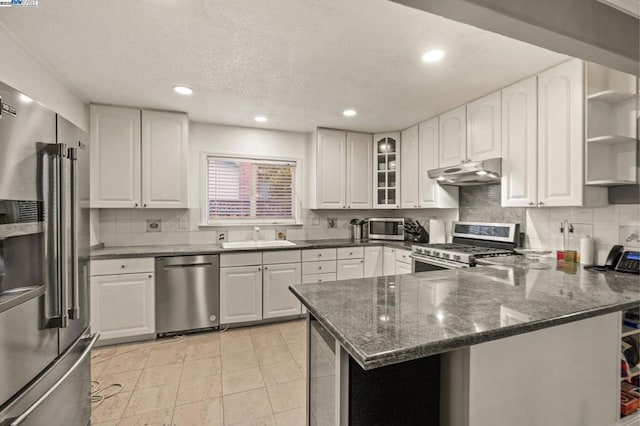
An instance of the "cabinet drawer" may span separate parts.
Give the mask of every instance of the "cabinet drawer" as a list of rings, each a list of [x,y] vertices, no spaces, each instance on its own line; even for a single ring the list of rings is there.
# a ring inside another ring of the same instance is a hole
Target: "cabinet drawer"
[[[337,259],[360,259],[364,258],[364,247],[346,247],[342,248],[337,248]]]
[[[262,252],[255,252],[250,252],[236,253],[220,254],[220,266],[223,267],[244,266],[257,265],[262,265]]]
[[[396,261],[404,263],[411,263],[411,259],[410,256],[411,252],[407,250],[396,250],[395,256],[396,260]]]
[[[302,282],[303,284],[323,282],[327,282],[336,281],[336,273],[325,273],[321,274],[302,275]]]
[[[263,264],[270,264],[293,263],[299,263],[301,260],[301,250],[286,250],[284,251],[267,251],[263,252]]]
[[[305,275],[309,274],[332,273],[336,273],[336,260],[331,261],[313,262],[306,262],[302,264],[302,274]]]
[[[91,262],[91,275],[94,276],[103,275],[124,274],[133,273],[154,272],[155,262],[155,258],[124,258],[120,259],[115,259],[95,260]]]
[[[305,262],[311,261],[332,260],[336,260],[336,248],[330,249],[320,249],[302,250],[302,261]]]

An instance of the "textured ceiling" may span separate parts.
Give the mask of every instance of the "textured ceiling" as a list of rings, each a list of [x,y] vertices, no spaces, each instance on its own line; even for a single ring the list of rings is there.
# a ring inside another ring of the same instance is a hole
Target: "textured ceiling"
[[[21,40],[26,48],[86,102],[102,103],[186,111],[192,120],[246,126],[305,131],[321,126],[374,132],[404,128],[562,61],[565,57],[556,53],[383,0],[41,0],[38,8],[10,8],[0,10],[0,23]],[[440,64],[424,65],[420,59],[422,52],[435,47],[443,48],[447,54]],[[196,91],[191,97],[180,97],[171,90],[174,84],[188,85]],[[270,121],[262,126],[252,120],[257,113],[267,115]],[[345,118],[341,113],[347,106],[358,110],[357,117]]]

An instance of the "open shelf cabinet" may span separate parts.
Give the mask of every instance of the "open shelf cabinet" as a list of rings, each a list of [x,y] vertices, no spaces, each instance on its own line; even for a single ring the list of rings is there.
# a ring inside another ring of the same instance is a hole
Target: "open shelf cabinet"
[[[585,176],[587,185],[598,186],[636,185],[638,178],[638,139],[637,135],[638,117],[637,101],[638,97],[637,80],[635,76],[614,70],[592,63],[586,63],[586,168]]]
[[[618,425],[635,425],[640,424],[640,409],[639,409],[632,413],[625,415],[622,412],[622,407],[621,405],[618,415]],[[630,367],[630,378],[623,378],[620,372],[619,377],[620,385],[618,389],[619,401],[622,397],[622,383],[628,380],[632,381],[637,388],[640,378],[640,364]],[[619,334],[621,340],[633,336],[640,336],[640,329],[629,326],[623,323],[624,316],[625,312],[621,312],[620,319],[620,325]]]

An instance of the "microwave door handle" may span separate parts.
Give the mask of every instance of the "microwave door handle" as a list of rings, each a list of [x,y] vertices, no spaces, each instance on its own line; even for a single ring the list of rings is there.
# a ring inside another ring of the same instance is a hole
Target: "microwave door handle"
[[[70,194],[70,206],[71,236],[70,240],[71,248],[70,252],[71,256],[71,307],[68,312],[69,319],[76,320],[80,318],[79,293],[79,270],[78,259],[79,255],[78,250],[78,219],[77,215],[78,211],[77,171],[77,148],[68,148],[68,154],[70,169],[70,185],[71,189]]]

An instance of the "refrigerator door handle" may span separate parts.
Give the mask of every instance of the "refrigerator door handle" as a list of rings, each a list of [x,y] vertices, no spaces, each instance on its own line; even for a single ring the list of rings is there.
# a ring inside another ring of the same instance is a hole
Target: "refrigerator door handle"
[[[71,307],[68,311],[69,319],[76,320],[80,318],[79,293],[78,238],[78,223],[77,219],[78,203],[77,176],[77,148],[68,148],[68,156],[70,164],[71,194],[70,204],[71,236],[70,242],[71,246]]]
[[[41,405],[64,383],[67,378],[71,376],[90,354],[99,337],[99,333],[95,333],[94,335],[88,337],[91,341],[80,356],[58,381],[52,386],[25,411],[22,414],[11,421],[10,426],[17,426],[24,422],[27,418],[30,415]]]
[[[68,259],[69,257],[66,224],[67,206],[67,196],[66,192],[67,184],[67,176],[66,163],[65,159],[68,153],[65,144],[57,144],[58,148],[58,196],[59,202],[58,219],[58,233],[59,249],[58,266],[60,305],[60,328],[66,328],[68,325],[68,302],[67,298],[68,280]]]

